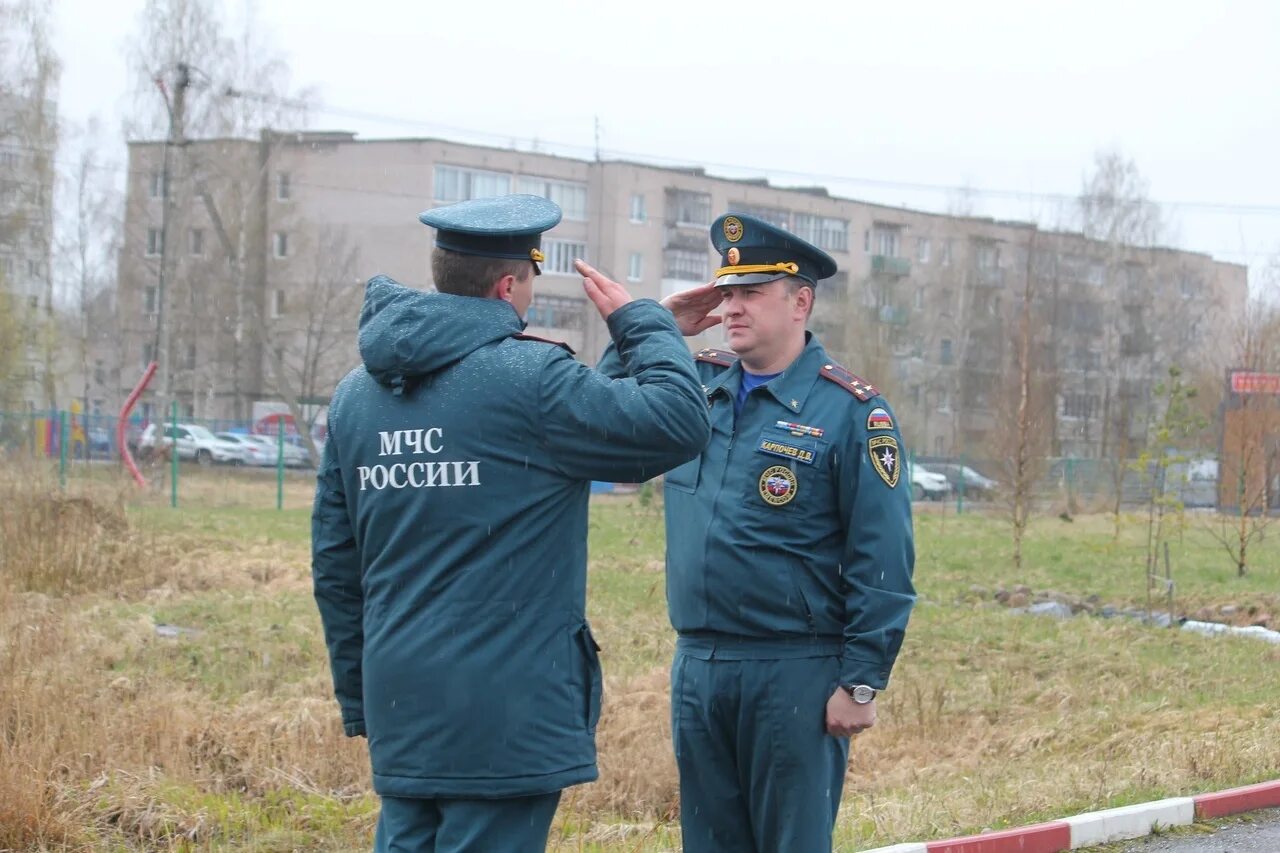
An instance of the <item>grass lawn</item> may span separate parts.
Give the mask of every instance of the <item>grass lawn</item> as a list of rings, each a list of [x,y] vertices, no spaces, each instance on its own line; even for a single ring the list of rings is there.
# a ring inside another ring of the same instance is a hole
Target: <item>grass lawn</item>
[[[166,496],[93,492],[93,499],[126,520],[124,526],[98,520],[76,534],[84,549],[56,553],[49,566],[105,553],[121,555],[96,581],[33,590],[0,580],[0,850],[367,850],[377,814],[362,741],[342,738],[309,578],[309,485],[297,476],[287,483],[284,511],[276,512],[274,479],[219,472],[184,472],[181,506],[170,510]],[[837,834],[838,849],[847,850],[1009,826],[1148,799],[1227,787],[1280,777],[1280,647],[1082,616],[1064,620],[1015,615],[991,599],[993,590],[1018,584],[1123,606],[1144,604],[1145,525],[1126,517],[1117,541],[1109,516],[1036,519],[1029,530],[1022,572],[1011,571],[1008,525],[995,516],[933,511],[917,515],[917,583],[921,597],[876,728],[855,740]],[[591,516],[589,609],[606,668],[606,706],[599,733],[601,781],[567,791],[551,839],[552,850],[653,851],[678,849],[676,770],[670,754],[666,672],[674,642],[664,613],[662,509],[633,497],[598,496]],[[1204,527],[1208,516],[1190,515],[1170,549],[1179,611],[1229,604],[1280,615],[1280,536],[1257,547],[1253,571],[1243,579]],[[66,518],[26,519],[12,482],[1,498],[7,543],[59,536]],[[177,637],[158,636],[157,624],[178,626]]]

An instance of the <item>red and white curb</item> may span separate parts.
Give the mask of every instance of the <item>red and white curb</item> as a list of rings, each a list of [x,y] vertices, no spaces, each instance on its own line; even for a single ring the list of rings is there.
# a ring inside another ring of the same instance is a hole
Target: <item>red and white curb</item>
[[[938,841],[906,843],[878,848],[864,853],[1059,853],[1105,843],[1147,836],[1154,828],[1188,825],[1199,819],[1209,819],[1266,808],[1280,807],[1280,780],[1192,797],[1174,798],[1082,814],[1061,820],[1018,828]]]

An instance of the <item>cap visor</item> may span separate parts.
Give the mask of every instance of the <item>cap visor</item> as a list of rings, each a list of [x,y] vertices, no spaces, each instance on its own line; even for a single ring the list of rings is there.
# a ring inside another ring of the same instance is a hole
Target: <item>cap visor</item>
[[[716,287],[749,285],[766,283],[789,277],[791,273],[783,272],[771,273],[732,274],[720,276],[714,283]]]

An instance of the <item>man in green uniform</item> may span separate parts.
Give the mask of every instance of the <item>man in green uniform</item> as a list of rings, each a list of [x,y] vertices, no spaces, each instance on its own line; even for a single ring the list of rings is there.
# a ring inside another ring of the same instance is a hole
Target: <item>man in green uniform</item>
[[[342,380],[333,398],[313,513],[313,577],[344,726],[348,736],[368,736],[374,788],[383,800],[375,845],[378,851],[542,851],[562,788],[597,778],[594,736],[601,703],[601,675],[594,641],[584,615],[589,481],[639,481],[694,458],[708,439],[707,410],[694,363],[670,313],[651,300],[632,300],[624,289],[579,261],[587,295],[605,319],[629,378],[615,381],[574,360],[568,347],[521,334],[539,266],[541,234],[560,221],[560,208],[542,198],[514,196],[466,202],[429,211],[419,218],[438,230],[432,265],[437,294],[410,290],[381,275],[369,281],[360,327],[362,365]]]
[[[669,616],[679,636],[672,672],[672,735],[681,782],[681,817],[684,851],[828,852],[848,761],[849,737],[875,725],[875,693],[885,688],[914,604],[910,487],[901,474],[902,441],[894,413],[874,388],[834,362],[806,327],[820,281],[836,273],[836,264],[826,253],[790,233],[747,215],[727,215],[712,224],[712,242],[724,261],[713,283],[664,300],[687,335],[723,322],[729,350],[705,350],[696,356],[712,425],[711,441],[700,456],[665,476]],[[611,349],[600,367],[613,376],[626,372]]]

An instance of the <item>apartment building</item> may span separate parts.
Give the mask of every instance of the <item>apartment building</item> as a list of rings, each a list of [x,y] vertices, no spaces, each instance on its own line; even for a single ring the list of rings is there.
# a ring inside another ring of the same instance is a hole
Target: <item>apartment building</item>
[[[154,356],[160,313],[167,310],[168,390],[189,417],[247,417],[253,400],[278,398],[282,383],[303,399],[322,403],[346,369],[357,363],[355,331],[364,281],[380,272],[414,287],[429,287],[432,232],[416,221],[421,209],[514,191],[548,196],[563,208],[564,221],[544,237],[545,265],[528,318],[531,332],[566,341],[592,363],[608,343],[607,331],[584,296],[571,260],[582,256],[640,296],[657,299],[708,280],[719,261],[710,248],[708,226],[721,211],[745,212],[782,226],[832,253],[841,271],[820,286],[812,326],[845,366],[882,388],[897,410],[908,443],[920,453],[985,454],[993,441],[1016,352],[1014,335],[1025,313],[1035,325],[1038,383],[1052,399],[1052,452],[1088,456],[1101,453],[1122,407],[1137,425],[1151,387],[1171,361],[1224,367],[1226,355],[1216,349],[1244,313],[1246,268],[1188,252],[1113,246],[1016,222],[949,216],[833,197],[821,187],[786,187],[634,162],[586,160],[430,139],[362,139],[340,132],[263,133],[259,139],[194,141],[170,159],[170,184],[163,185],[163,143],[131,144],[125,244],[120,261],[118,304],[125,383]],[[691,347],[721,342],[714,329]],[[165,257],[165,294],[159,283],[161,254]]]

